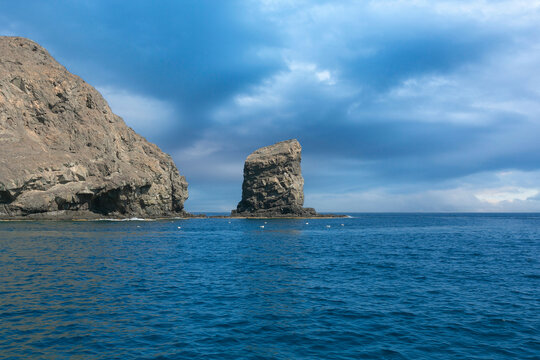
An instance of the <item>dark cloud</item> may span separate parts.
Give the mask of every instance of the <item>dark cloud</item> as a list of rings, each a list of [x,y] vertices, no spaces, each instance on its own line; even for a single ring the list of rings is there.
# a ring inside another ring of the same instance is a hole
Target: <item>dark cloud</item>
[[[112,85],[177,103],[191,121],[182,123],[182,128],[189,139],[209,121],[205,111],[247,85],[259,81],[281,65],[258,54],[257,50],[262,46],[273,46],[276,42],[274,35],[265,29],[262,20],[255,23],[249,20],[247,10],[234,1],[225,2],[192,0],[180,2],[172,1],[161,1],[151,5],[144,1],[129,1],[56,2],[57,6],[40,1],[29,3],[9,2],[3,8],[4,20],[7,24],[11,19],[20,35],[30,37],[47,47],[59,61],[91,83],[97,85]]]
[[[342,1],[262,2],[189,0],[184,2],[162,1],[151,4],[142,1],[40,2],[3,2],[0,19],[5,25],[0,30],[31,38],[48,48],[59,61],[90,83],[104,89],[113,108],[121,109],[129,124],[173,155],[183,173],[187,175],[192,195],[187,205],[194,210],[233,208],[240,193],[242,163],[246,156],[258,147],[289,138],[298,138],[303,145],[307,195],[325,205],[333,192],[370,205],[370,210],[386,209],[394,203],[385,195],[401,196],[401,209],[459,209],[458,199],[470,210],[483,204],[474,194],[484,187],[502,187],[509,177],[499,177],[500,172],[518,172],[520,176],[511,177],[513,187],[534,188],[540,166],[540,147],[535,136],[540,130],[540,75],[536,75],[540,59],[537,43],[539,15],[510,1],[466,3],[450,0],[435,3],[371,2]],[[340,204],[355,210],[367,210],[336,198],[332,209]],[[155,111],[144,107],[163,107]]]

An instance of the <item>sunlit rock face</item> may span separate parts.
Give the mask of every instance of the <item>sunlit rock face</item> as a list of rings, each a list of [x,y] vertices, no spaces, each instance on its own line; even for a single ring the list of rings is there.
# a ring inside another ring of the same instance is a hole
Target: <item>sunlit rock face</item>
[[[236,210],[232,212],[233,216],[276,217],[289,216],[309,216],[317,214],[313,208],[303,208],[304,198],[303,188],[304,182],[301,172],[301,145],[294,139],[281,142],[258,149],[247,157],[244,167],[244,179],[242,187],[242,199],[239,203]]]
[[[46,50],[32,41],[17,37],[0,37],[0,218],[26,217],[145,217],[184,216],[184,202],[188,196],[186,180],[179,173],[171,158],[128,127],[121,118],[113,114],[107,103],[95,89],[80,78],[72,74],[52,58]]]

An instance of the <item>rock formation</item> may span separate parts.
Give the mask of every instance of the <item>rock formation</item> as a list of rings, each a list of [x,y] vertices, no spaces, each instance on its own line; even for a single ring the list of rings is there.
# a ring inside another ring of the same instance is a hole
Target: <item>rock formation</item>
[[[188,196],[186,180],[179,173],[171,158],[128,127],[121,118],[112,113],[107,103],[97,91],[77,76],[73,75],[51,57],[47,51],[32,41],[17,37],[0,37],[0,218],[34,217],[42,218],[144,217],[182,216],[186,214],[183,205]]]
[[[301,172],[301,146],[297,140],[293,139],[277,143],[273,145],[258,149],[247,157],[244,167],[244,179],[242,187],[242,199],[239,203],[236,210],[232,211],[231,216],[264,217],[300,217],[317,215],[313,208],[303,208],[304,199],[303,188],[304,182]]]

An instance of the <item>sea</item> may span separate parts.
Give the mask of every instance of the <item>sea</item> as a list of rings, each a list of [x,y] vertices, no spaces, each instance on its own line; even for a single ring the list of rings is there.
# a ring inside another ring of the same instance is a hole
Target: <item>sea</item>
[[[352,214],[347,218],[317,219],[214,219],[57,222],[0,221],[0,359],[540,359],[540,214],[384,214]]]

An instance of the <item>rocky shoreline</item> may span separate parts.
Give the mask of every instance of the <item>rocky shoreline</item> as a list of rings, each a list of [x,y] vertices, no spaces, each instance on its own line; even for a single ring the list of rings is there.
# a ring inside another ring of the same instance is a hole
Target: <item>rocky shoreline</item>
[[[203,219],[244,219],[255,220],[300,219],[321,219],[344,218],[348,218],[350,215],[338,214],[318,214],[311,216],[270,216],[266,217],[262,216],[243,216],[221,215],[216,215],[196,214],[186,213],[182,215],[175,213],[158,217],[149,217],[145,218],[131,217],[110,217],[90,212],[69,212],[62,211],[54,213],[41,213],[22,216],[0,216],[0,222],[11,221],[127,221],[132,220],[149,221],[172,220]]]
[[[321,219],[344,218],[348,218],[350,215],[340,214],[316,214],[311,216],[235,216],[231,215],[227,216],[221,216],[217,215],[213,216],[209,216],[206,218],[213,218],[234,219],[261,219],[265,220],[270,219]]]
[[[112,220],[116,220],[118,221],[135,219],[140,220],[157,220],[180,219],[204,218],[207,216],[197,215],[193,215],[189,213],[179,214],[177,213],[163,214],[157,217],[145,217],[141,218],[134,216],[116,217],[118,216],[108,216],[88,211],[58,211],[54,212],[32,213],[34,214],[10,216],[0,215],[0,221],[89,221]]]

